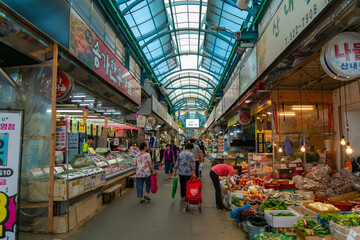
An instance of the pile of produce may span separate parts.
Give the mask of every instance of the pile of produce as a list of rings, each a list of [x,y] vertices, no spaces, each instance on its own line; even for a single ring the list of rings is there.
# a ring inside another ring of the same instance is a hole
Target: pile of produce
[[[256,216],[254,209],[250,208],[246,208],[248,209],[240,209],[238,212],[238,218],[240,221],[244,221],[248,220],[248,219]]]
[[[328,166],[322,167],[318,166],[313,168],[305,177],[300,176],[296,176],[292,179],[296,182],[296,188],[301,190],[314,191],[316,196],[332,196],[345,193],[351,192],[353,189],[351,180],[352,174],[347,168],[341,170],[334,175],[332,169]]]
[[[273,168],[270,166],[265,165],[264,167],[263,165],[262,171],[265,172],[273,172]]]
[[[323,214],[325,215],[320,215],[320,220],[327,222],[325,223],[330,223],[330,221],[332,221],[339,225],[346,226],[360,226],[360,216],[357,214]]]
[[[306,217],[302,218],[299,218],[297,222],[293,224],[298,231],[304,232],[309,236],[321,236],[330,235],[330,230],[326,228],[321,224],[317,221]]]
[[[248,165],[246,161],[242,162],[241,164],[237,164],[240,165],[242,167],[242,171],[244,171],[248,170]]]
[[[273,199],[266,201],[262,201],[260,208],[263,210],[285,210],[287,209],[287,205],[286,205],[285,201],[281,201],[277,199]]]
[[[284,235],[285,234],[278,234],[270,232],[264,232],[266,233],[255,234],[254,236],[256,240],[287,240],[292,239],[292,237]]]
[[[231,202],[231,203],[237,207],[242,207],[243,205],[243,204],[242,200],[238,197],[234,197]]]
[[[319,153],[312,151],[306,153],[306,162],[309,163],[315,163],[319,162],[320,158],[320,157]],[[293,158],[295,159],[300,158],[303,162],[304,160],[304,153],[300,151],[293,153]]]
[[[310,203],[309,206],[314,208],[320,211],[329,211],[338,210],[334,205],[322,203],[320,202],[313,202],[315,203]]]
[[[270,215],[272,216],[281,217],[296,216],[295,214],[291,213],[271,213]]]
[[[246,185],[250,180],[249,178],[241,178],[240,181],[240,187],[241,189],[245,187]]]
[[[251,179],[254,185],[263,186],[265,182],[265,180],[261,178],[257,177],[252,177],[252,179]]]

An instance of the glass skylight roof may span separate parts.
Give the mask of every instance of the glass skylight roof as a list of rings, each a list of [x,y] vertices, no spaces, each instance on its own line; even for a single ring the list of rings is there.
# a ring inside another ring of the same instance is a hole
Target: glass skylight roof
[[[205,104],[209,104],[211,99],[223,73],[235,43],[234,33],[226,32],[219,32],[210,30],[211,26],[215,25],[224,27],[234,32],[241,30],[244,21],[251,22],[253,18],[247,10],[241,10],[235,6],[236,1],[229,0],[131,0],[115,0],[120,13],[125,19],[132,32],[136,38],[140,47],[159,81],[164,84],[170,100],[175,108],[185,108],[189,106],[197,106],[202,109]],[[197,102],[189,103],[186,99],[197,99]],[[250,2],[249,8],[253,8]]]

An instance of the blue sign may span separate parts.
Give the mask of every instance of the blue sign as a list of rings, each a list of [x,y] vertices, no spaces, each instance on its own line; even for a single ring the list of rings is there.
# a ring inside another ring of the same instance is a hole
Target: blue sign
[[[8,143],[8,133],[0,133],[0,164],[1,166],[5,166],[7,165],[7,161]]]

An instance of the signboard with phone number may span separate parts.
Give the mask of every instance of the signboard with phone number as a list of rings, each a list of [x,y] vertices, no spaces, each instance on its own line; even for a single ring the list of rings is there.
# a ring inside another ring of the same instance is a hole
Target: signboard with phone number
[[[7,240],[16,239],[17,225],[16,227],[17,217],[17,209],[18,189],[20,157],[21,127],[22,129],[22,113],[8,112],[0,112],[0,239],[5,239]]]

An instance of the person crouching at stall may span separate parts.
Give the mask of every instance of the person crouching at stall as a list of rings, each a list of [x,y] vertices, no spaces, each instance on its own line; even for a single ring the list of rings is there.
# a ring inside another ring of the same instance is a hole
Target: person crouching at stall
[[[175,155],[173,150],[171,150],[171,145],[169,144],[166,145],[166,150],[164,151],[163,158],[162,162],[165,164],[165,174],[168,174],[167,179],[171,179],[172,177],[173,171],[173,167],[175,163]]]
[[[186,189],[187,181],[190,180],[191,176],[196,177],[196,172],[195,174],[196,167],[194,157],[192,151],[193,147],[194,148],[193,144],[189,144],[191,143],[185,145],[185,151],[181,152],[178,157],[175,163],[174,170],[174,176],[176,177],[178,172],[180,180],[180,189],[181,201],[185,201],[186,193]]]
[[[242,172],[242,168],[241,166],[237,166],[233,167],[226,164],[218,164],[213,167],[210,172],[210,178],[212,179],[215,190],[216,204],[218,209],[223,210],[227,210],[227,209],[224,205],[221,195],[221,190],[220,186],[219,177],[226,177],[226,183],[229,189],[232,190],[237,189],[236,185],[232,179],[231,178],[234,174],[237,175]]]
[[[136,159],[136,181],[137,197],[140,198],[140,203],[149,202],[152,200],[149,197],[150,188],[151,188],[150,178],[152,174],[155,174],[155,172],[151,162],[151,158],[149,153],[147,153],[148,148],[146,142],[142,142],[140,145],[140,153],[137,154]],[[143,187],[145,181],[146,186],[146,190],[145,197],[143,195]]]

